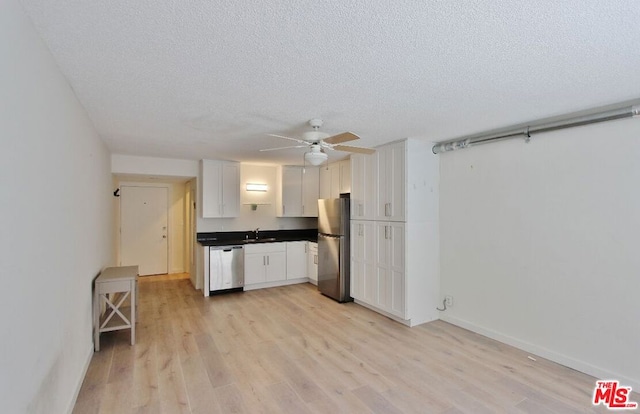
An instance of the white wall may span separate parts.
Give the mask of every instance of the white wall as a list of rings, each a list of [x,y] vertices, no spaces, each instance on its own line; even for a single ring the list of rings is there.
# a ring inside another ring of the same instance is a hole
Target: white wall
[[[114,174],[132,174],[175,177],[198,177],[198,161],[190,160],[161,158],[118,154],[111,155],[111,169]]]
[[[514,140],[441,154],[440,216],[441,220],[441,294],[454,296],[454,307],[440,315],[444,319],[597,376],[621,380],[624,384],[640,389],[640,330],[638,324],[640,317],[640,119],[629,119],[533,136],[530,144]]]
[[[276,218],[276,166],[241,163],[240,188],[241,197],[240,216],[235,218],[214,219],[210,218],[205,219],[200,217],[197,220],[197,232],[232,231],[248,231],[259,227],[262,230],[300,229],[317,228],[317,218]],[[264,183],[268,185],[268,193],[246,192],[245,188],[247,182],[254,183]],[[251,208],[250,203],[261,203],[254,212]]]
[[[91,280],[112,260],[111,174],[109,154],[42,41],[25,15],[18,0],[0,1],[0,122],[1,149],[0,154],[0,246],[3,298],[0,304],[0,325],[4,334],[0,343],[0,398],[3,413],[63,413],[69,411],[83,378],[85,368],[92,354]]]

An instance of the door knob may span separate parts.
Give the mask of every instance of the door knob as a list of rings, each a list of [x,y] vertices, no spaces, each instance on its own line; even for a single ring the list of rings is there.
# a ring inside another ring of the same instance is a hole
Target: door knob
[[[167,236],[165,235],[161,236],[164,238],[162,239],[166,239]]]

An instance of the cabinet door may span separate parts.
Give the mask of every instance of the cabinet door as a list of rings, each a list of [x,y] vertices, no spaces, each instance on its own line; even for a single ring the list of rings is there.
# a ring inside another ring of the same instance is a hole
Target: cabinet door
[[[391,307],[390,290],[390,278],[388,223],[386,222],[375,222],[376,240],[376,248],[375,246],[377,260],[376,261],[376,290],[374,293],[374,301],[377,306],[383,310],[389,311]]]
[[[400,142],[378,148],[375,157],[376,169],[375,174],[377,185],[375,218],[379,220],[404,221],[405,217],[405,142]]]
[[[350,293],[354,299],[362,300],[363,297],[364,283],[363,279],[364,275],[363,261],[364,255],[364,243],[362,237],[361,226],[361,222],[352,220],[350,224],[350,250],[351,254]]]
[[[266,264],[266,255],[261,253],[249,254],[245,253],[244,264],[245,268],[244,273],[245,285],[260,283],[264,283],[266,280],[265,270]]]
[[[319,196],[320,199],[326,199],[331,198],[331,179],[329,167],[324,165],[319,168],[319,175],[320,175],[319,179],[320,183]]]
[[[286,279],[298,279],[307,277],[307,252],[306,250],[307,242],[301,241],[296,242],[286,242]]]
[[[348,159],[339,162],[340,170],[340,188],[339,193],[351,193],[351,161]]]
[[[388,220],[395,221],[405,221],[405,193],[406,189],[405,166],[405,142],[400,142],[390,146],[387,150],[386,166],[387,174],[386,188],[387,198],[389,204],[389,208]]]
[[[314,285],[317,285],[318,273],[318,256],[317,243],[312,242],[308,242],[307,257],[307,276]]]
[[[377,245],[376,228],[376,223],[371,221],[359,221],[352,221],[351,230],[351,238],[352,242],[351,246],[352,264],[351,273],[352,277],[351,292],[353,297],[371,305],[378,305],[377,300],[377,290],[378,282],[376,270],[376,266],[377,254],[376,249]]]
[[[236,163],[223,163],[222,168],[222,217],[235,217],[239,216],[240,208],[240,166]]]
[[[388,254],[389,286],[390,291],[388,295],[390,301],[389,306],[389,312],[397,316],[404,318],[406,314],[405,285],[405,240],[404,223],[391,222],[387,223],[388,229],[389,250]]]
[[[286,252],[274,252],[266,255],[266,282],[286,280]]]
[[[377,255],[376,269],[377,283],[377,305],[382,309],[397,316],[404,318],[406,313],[405,306],[405,283],[404,260],[404,223],[386,222],[376,222],[376,229],[377,241],[376,245]]]
[[[302,213],[304,217],[318,217],[318,212],[319,184],[319,176],[320,172],[318,167],[307,167],[303,169],[302,178]]]
[[[376,184],[376,174],[374,168],[376,159],[375,155],[353,154],[351,157],[351,179],[352,183],[351,192],[352,207],[351,208],[351,217],[354,219],[375,219],[376,199],[377,188]]]
[[[282,169],[281,181],[282,189],[282,211],[280,212],[281,216],[296,217],[302,217],[302,172],[300,167],[288,166],[284,166]]]
[[[222,167],[220,162],[211,160],[201,160],[200,188],[201,212],[203,218],[214,218],[222,216],[222,189],[221,185],[222,173]]]

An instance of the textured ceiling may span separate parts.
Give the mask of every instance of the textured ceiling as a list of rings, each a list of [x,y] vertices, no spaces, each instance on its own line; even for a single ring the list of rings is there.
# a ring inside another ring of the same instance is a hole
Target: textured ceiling
[[[640,64],[640,1],[634,0],[437,1],[335,0],[316,1],[146,0],[22,0],[27,11],[112,153],[194,159],[213,158],[255,162],[302,163],[302,149],[262,153],[258,149],[288,145],[288,141],[267,137],[267,133],[297,136],[306,129],[306,121],[316,116],[325,119],[324,133],[353,131],[363,138],[354,145],[372,146],[406,137],[443,140],[555,115],[640,98],[638,75]],[[340,158],[344,153],[330,153],[330,159]]]

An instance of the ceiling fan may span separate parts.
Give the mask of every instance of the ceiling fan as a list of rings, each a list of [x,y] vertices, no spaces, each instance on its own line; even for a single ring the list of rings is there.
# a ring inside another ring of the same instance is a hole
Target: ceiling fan
[[[299,145],[265,149],[260,150],[261,152],[293,148],[309,148],[309,151],[304,153],[304,159],[312,165],[317,166],[321,164],[329,158],[324,150],[333,150],[350,152],[354,153],[371,154],[375,153],[374,149],[342,145],[342,143],[361,139],[356,134],[349,132],[345,132],[331,136],[326,133],[318,131],[324,122],[321,119],[315,118],[308,121],[313,130],[302,133],[302,139],[294,138],[273,134],[268,135],[297,142]]]

